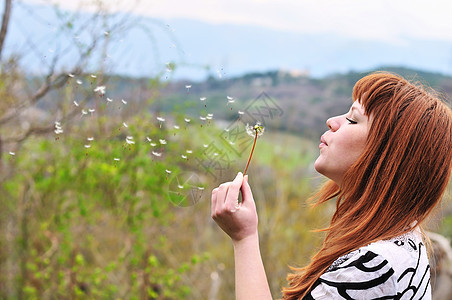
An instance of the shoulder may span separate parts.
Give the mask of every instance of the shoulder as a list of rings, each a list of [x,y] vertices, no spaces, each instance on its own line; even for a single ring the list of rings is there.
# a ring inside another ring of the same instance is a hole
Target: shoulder
[[[430,272],[426,253],[420,233],[414,231],[391,240],[384,240],[376,242],[361,248],[337,259],[319,279],[316,286],[311,292],[308,298],[317,299],[430,299]]]

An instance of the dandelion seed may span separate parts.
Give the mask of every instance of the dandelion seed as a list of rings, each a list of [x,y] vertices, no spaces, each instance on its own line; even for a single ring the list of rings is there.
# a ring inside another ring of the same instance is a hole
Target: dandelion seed
[[[15,155],[15,152],[11,152],[10,150],[9,154],[13,156]]]
[[[83,146],[88,149],[89,148],[92,146],[88,144]]]
[[[191,150],[186,150],[186,153],[190,154],[194,151]]]
[[[70,73],[68,73],[68,76],[72,78],[74,78],[74,74]]]
[[[203,147],[206,148],[209,146],[207,144],[203,144]]]
[[[225,128],[224,131],[229,132],[231,130],[229,128]]]
[[[239,116],[240,115],[243,115],[245,113],[242,111],[238,111]]]
[[[75,101],[73,101],[74,105],[77,107],[80,105]]]
[[[228,103],[234,103],[235,101],[236,100],[232,97],[228,96],[227,95]]]
[[[213,114],[207,114],[206,119],[212,120],[211,119],[213,118]]]
[[[127,136],[126,139],[132,139],[133,141],[133,136]]]
[[[121,101],[124,105],[128,104],[126,103],[128,102],[123,99],[121,99]]]
[[[158,144],[155,143],[150,143],[151,146],[154,147]]]
[[[183,186],[183,185],[178,184],[178,188],[181,189],[185,188]]]
[[[120,161],[120,158],[114,158],[115,161]]]
[[[130,145],[130,144],[134,144],[136,143],[132,140],[126,139],[126,143]]]
[[[108,102],[112,102],[114,100],[112,99],[107,97],[106,99]]]
[[[154,156],[159,157],[163,154],[158,152],[153,151],[151,152]]]
[[[89,141],[93,141],[94,139],[94,137],[88,137],[87,140]]]
[[[157,117],[157,120],[160,122],[165,122],[165,119],[161,117]]]
[[[160,144],[165,145],[163,144],[167,144],[167,141],[163,139],[159,139]]]
[[[215,156],[217,156],[220,155],[216,152],[215,151],[213,155]]]
[[[98,93],[102,95],[105,94],[106,88],[106,86],[97,86],[93,91]]]
[[[152,141],[152,139],[148,137],[145,138],[150,142]]]
[[[97,76],[93,74],[89,75],[93,78],[97,78]]]
[[[181,128],[177,125],[174,125],[174,129],[179,129]]]
[[[205,101],[207,98],[206,97],[202,97],[201,96],[200,101]]]
[[[104,31],[104,35],[108,36],[109,34],[109,32],[108,31]]]
[[[58,129],[54,130],[55,134],[57,134],[57,135],[62,133],[65,132],[61,129]]]
[[[173,172],[167,169],[165,170],[167,174],[171,174]]]
[[[200,190],[204,190],[204,187],[197,187],[199,191]]]
[[[82,109],[81,113],[82,111],[82,115],[86,115],[89,113],[84,109]]]
[[[187,156],[185,155],[181,155],[181,158],[186,159],[187,159]]]
[[[128,125],[124,122],[123,121],[123,126],[126,128],[128,128]]]
[[[47,50],[51,53],[54,53],[54,50],[50,48]]]
[[[184,118],[184,120],[187,124],[188,123],[191,121],[189,118]]]
[[[186,85],[185,87],[186,89],[190,89],[191,87],[191,85]]]
[[[80,85],[82,84],[82,81],[80,80],[76,80],[76,83]]]
[[[236,142],[229,141],[230,146],[231,145],[234,145],[235,143]]]
[[[95,111],[95,109],[88,109],[88,110],[92,115]]]
[[[202,120],[205,121],[206,119],[206,117],[199,116],[201,117],[199,117],[201,121]]]

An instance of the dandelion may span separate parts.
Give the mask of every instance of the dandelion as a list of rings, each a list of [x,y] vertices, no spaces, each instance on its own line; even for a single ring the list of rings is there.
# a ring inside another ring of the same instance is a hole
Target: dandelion
[[[158,152],[153,151],[151,152],[154,156],[159,157],[163,154]]]
[[[248,123],[246,126],[246,130],[247,134],[254,138],[254,142],[252,148],[246,167],[244,173],[243,171],[243,175],[245,175],[252,157],[255,147],[258,136],[259,136],[263,135],[264,131],[264,127],[258,122],[253,126],[250,126]]]

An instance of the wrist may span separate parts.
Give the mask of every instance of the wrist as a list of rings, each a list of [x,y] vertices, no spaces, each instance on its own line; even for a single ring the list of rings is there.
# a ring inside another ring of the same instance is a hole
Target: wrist
[[[238,240],[232,240],[233,245],[234,249],[250,246],[248,245],[254,245],[259,244],[259,239],[258,234],[257,232],[253,234]]]

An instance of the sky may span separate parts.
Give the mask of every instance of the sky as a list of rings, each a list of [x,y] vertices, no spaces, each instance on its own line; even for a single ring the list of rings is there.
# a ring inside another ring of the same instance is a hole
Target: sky
[[[138,28],[121,38],[123,49],[121,53],[110,53],[116,69],[110,71],[135,76],[153,76],[170,61],[178,65],[177,71],[172,73],[174,77],[198,80],[222,72],[231,76],[239,76],[245,73],[283,69],[307,71],[311,76],[320,77],[337,72],[366,71],[388,66],[400,66],[452,75],[452,23],[449,15],[452,10],[452,1],[446,0],[259,0],[103,0],[103,10],[113,13],[118,11],[143,16],[152,31],[153,41],[147,41]],[[15,0],[28,4],[39,14],[42,10],[36,4],[43,4],[50,8],[50,4],[58,4],[62,10],[95,12],[97,8],[92,4],[101,0]],[[54,33],[45,29],[38,33],[38,28],[23,18],[27,18],[27,12],[15,14],[17,27],[22,27],[24,38],[33,37],[37,39],[36,44],[42,44],[44,39]],[[151,22],[155,20],[161,23],[160,30]],[[20,32],[15,32],[14,39],[18,41]],[[49,14],[43,17],[50,24]],[[158,54],[158,59],[149,54]],[[155,49],[154,40],[159,45]],[[11,49],[17,48],[13,42]],[[55,48],[49,44],[46,48]]]
[[[110,11],[133,9],[135,13],[147,16],[163,19],[181,18],[202,21],[214,24],[237,24],[255,25],[274,29],[313,34],[324,33],[330,33],[348,37],[384,41],[394,43],[403,43],[405,38],[438,39],[452,41],[452,23],[449,18],[452,10],[452,1],[448,0],[337,0],[187,0],[103,0]],[[93,0],[25,0],[25,2],[44,3],[58,3],[62,8],[71,9],[77,9],[81,7],[88,9]]]

